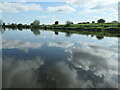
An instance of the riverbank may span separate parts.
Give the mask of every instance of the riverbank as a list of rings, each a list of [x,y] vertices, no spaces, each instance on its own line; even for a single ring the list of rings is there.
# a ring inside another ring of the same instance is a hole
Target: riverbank
[[[48,30],[52,30],[56,32],[61,32],[76,33],[81,34],[94,35],[105,36],[116,37],[120,37],[120,24],[116,23],[96,23],[92,24],[92,23],[90,24],[74,24],[66,25],[68,24],[64,25],[54,25],[56,24],[52,25],[41,25],[37,26],[29,25],[5,25],[4,28],[8,28],[17,29],[15,28],[22,29],[31,29],[32,31],[34,30],[43,29]]]

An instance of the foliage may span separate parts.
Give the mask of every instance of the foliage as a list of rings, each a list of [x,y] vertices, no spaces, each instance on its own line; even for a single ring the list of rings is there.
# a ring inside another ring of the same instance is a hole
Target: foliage
[[[120,23],[117,21],[112,21],[112,23]]]
[[[101,23],[105,23],[105,20],[104,19],[100,19],[96,22]]]
[[[74,23],[71,21],[66,21],[66,22],[65,26],[69,26]]]
[[[58,25],[59,23],[59,21],[55,21],[55,25]]]
[[[38,20],[34,20],[32,24],[31,22],[31,26],[34,27],[38,27],[40,25],[40,21]]]
[[[95,23],[95,21],[92,21],[92,23]]]

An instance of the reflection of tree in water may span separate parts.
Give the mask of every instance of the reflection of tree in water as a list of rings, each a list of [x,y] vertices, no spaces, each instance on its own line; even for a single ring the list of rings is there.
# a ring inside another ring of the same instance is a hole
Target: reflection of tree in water
[[[19,31],[22,31],[24,29],[22,28],[18,28]]]
[[[69,32],[65,32],[65,36],[67,37],[71,37],[69,36],[73,35]]]
[[[5,28],[2,28],[0,25],[0,32],[2,35],[5,31]]]
[[[55,33],[54,31],[55,35],[58,35],[59,33],[55,31]]]
[[[104,38],[104,36],[96,36],[96,38],[100,40]]]
[[[36,36],[39,35],[40,35],[40,30],[36,28],[31,28],[31,30]]]
[[[91,35],[91,37],[94,37],[94,35]]]
[[[68,74],[66,76],[61,70],[61,69],[64,70],[67,70],[63,68],[65,67],[62,67],[61,65],[60,69],[56,67],[54,62],[54,64],[45,63],[37,69],[36,75],[37,73],[38,83],[40,83],[43,87],[44,88],[56,88],[62,86],[61,88],[68,84],[69,84],[73,83],[69,81],[73,80],[71,79],[72,78],[70,75],[69,73],[73,71],[72,70],[78,71],[77,72],[77,76],[78,76],[76,80],[78,79],[81,84],[81,80],[84,80],[86,83],[88,80],[92,82],[93,87],[97,87],[97,85],[104,82],[104,76],[101,77],[94,74],[94,72],[90,70],[85,70],[81,68],[78,68],[74,66],[70,63],[69,62],[66,64],[71,64],[69,65],[68,66],[70,70]],[[69,77],[70,76],[71,78],[69,78],[70,79],[72,80],[68,80],[68,76]],[[69,71],[64,71],[67,72]]]

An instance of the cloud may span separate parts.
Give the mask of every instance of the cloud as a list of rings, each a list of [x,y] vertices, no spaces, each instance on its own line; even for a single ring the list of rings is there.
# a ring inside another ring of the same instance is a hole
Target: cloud
[[[42,44],[40,43],[38,43],[26,42],[19,40],[3,40],[2,43],[3,43],[3,47],[1,48],[6,49],[13,49],[17,48],[26,52],[30,49],[35,49],[43,47],[42,46]]]
[[[69,48],[75,45],[73,44],[75,43],[67,42],[55,42],[57,43],[53,42],[49,42],[48,46],[52,47],[50,46],[55,47],[60,47],[65,48]]]
[[[48,7],[48,11],[51,12],[74,12],[75,10],[75,9],[69,6],[63,5],[65,6],[60,6],[52,7]]]
[[[26,12],[31,11],[42,10],[42,7],[40,5],[29,3],[1,3],[0,1],[0,7],[1,5],[0,10],[0,12],[9,12],[16,13],[24,11]]]
[[[105,10],[110,11],[111,8],[112,10],[115,9],[117,10],[118,1],[120,0],[109,0],[109,3],[108,0],[94,0],[91,2],[88,0],[69,0],[71,1],[67,0],[66,2],[67,4],[75,7],[80,7],[84,9],[80,12],[86,13],[90,13],[95,12],[100,13],[104,11]]]

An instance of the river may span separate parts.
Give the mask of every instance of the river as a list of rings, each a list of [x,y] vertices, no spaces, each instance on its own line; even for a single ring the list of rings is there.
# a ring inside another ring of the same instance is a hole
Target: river
[[[2,35],[2,84],[3,88],[117,88],[118,86],[118,38],[112,37],[108,37],[98,38],[95,36],[88,35],[72,34],[62,32],[58,32],[41,30],[32,31],[28,29],[29,30],[16,30],[6,29],[5,31],[1,29]]]

